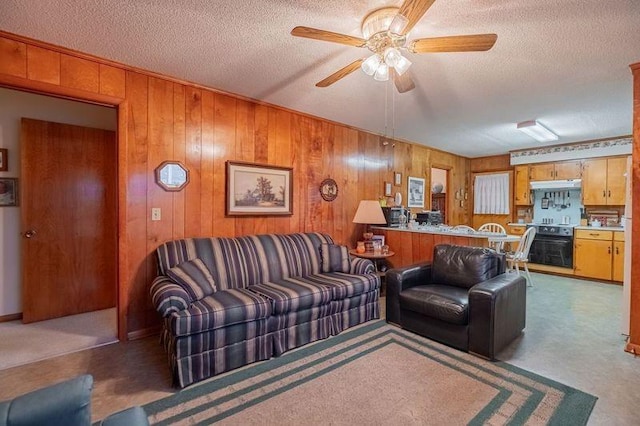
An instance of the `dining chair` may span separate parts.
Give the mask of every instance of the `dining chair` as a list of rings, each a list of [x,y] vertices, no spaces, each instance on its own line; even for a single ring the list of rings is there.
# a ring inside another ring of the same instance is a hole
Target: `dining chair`
[[[511,271],[515,271],[519,276],[520,272],[520,267],[522,266],[527,276],[527,280],[528,286],[533,287],[533,282],[528,267],[528,259],[529,253],[536,231],[535,227],[529,227],[522,236],[514,253],[507,254],[506,257],[510,272]]]
[[[454,232],[471,233],[475,233],[476,231],[475,229],[469,226],[465,225],[457,225],[452,228],[453,233]]]
[[[501,224],[495,223],[485,223],[478,228],[478,232],[484,232],[493,233],[506,234],[506,230]],[[504,247],[504,243],[499,241],[494,241],[492,246],[497,252],[502,252]]]

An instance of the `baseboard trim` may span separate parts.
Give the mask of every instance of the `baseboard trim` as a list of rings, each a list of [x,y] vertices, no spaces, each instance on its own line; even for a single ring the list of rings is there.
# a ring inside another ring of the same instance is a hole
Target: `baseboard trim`
[[[159,334],[161,329],[161,326],[156,326],[138,330],[132,331],[127,334],[127,340],[135,340],[140,339]]]
[[[635,356],[639,356],[640,354],[640,345],[631,343],[627,343],[624,350],[634,355]]]
[[[0,323],[5,322],[7,322],[17,320],[21,320],[23,316],[22,313],[15,313],[17,314],[12,314],[0,316]]]

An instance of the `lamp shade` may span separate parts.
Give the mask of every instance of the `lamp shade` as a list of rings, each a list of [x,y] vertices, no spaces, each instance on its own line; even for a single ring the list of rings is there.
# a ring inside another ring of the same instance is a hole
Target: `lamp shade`
[[[387,223],[383,212],[379,202],[375,200],[361,200],[355,215],[353,219],[353,223],[364,224],[385,224]]]

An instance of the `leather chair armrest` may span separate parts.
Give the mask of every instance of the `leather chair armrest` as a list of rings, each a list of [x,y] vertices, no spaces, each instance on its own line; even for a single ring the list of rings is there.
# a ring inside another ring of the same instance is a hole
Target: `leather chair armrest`
[[[483,282],[479,283],[471,288],[469,292],[469,351],[487,358],[494,359],[494,355],[521,333],[525,326],[526,310],[526,282],[525,277],[509,273],[505,273]]]
[[[66,426],[87,425],[91,424],[91,393],[94,379],[89,375],[83,375],[69,380],[25,394],[5,403],[0,411],[4,418],[0,418],[0,424],[11,425],[37,425]]]
[[[146,413],[142,407],[137,406],[112,414],[100,422],[100,426],[148,426],[149,424]]]
[[[386,298],[386,318],[388,322],[392,322],[397,324],[401,324],[400,317],[399,295],[401,291],[419,285],[424,285],[431,282],[431,262],[420,263],[401,268],[394,268],[387,271],[385,276],[387,289]]]

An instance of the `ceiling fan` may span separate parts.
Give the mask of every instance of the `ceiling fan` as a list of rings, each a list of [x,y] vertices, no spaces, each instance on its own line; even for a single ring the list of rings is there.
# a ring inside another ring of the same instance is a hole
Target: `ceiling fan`
[[[406,51],[413,53],[457,52],[486,51],[492,48],[498,38],[496,34],[463,35],[417,39],[407,43],[407,35],[436,0],[405,0],[401,7],[387,7],[375,10],[364,18],[361,27],[363,38],[298,25],[290,32],[294,36],[308,38],[369,49],[373,54],[365,59],[359,59],[344,67],[317,83],[316,87],[327,87],[360,68],[366,73],[379,81],[387,81],[391,76],[398,91],[402,94],[416,87],[407,71],[411,63],[401,52]]]

